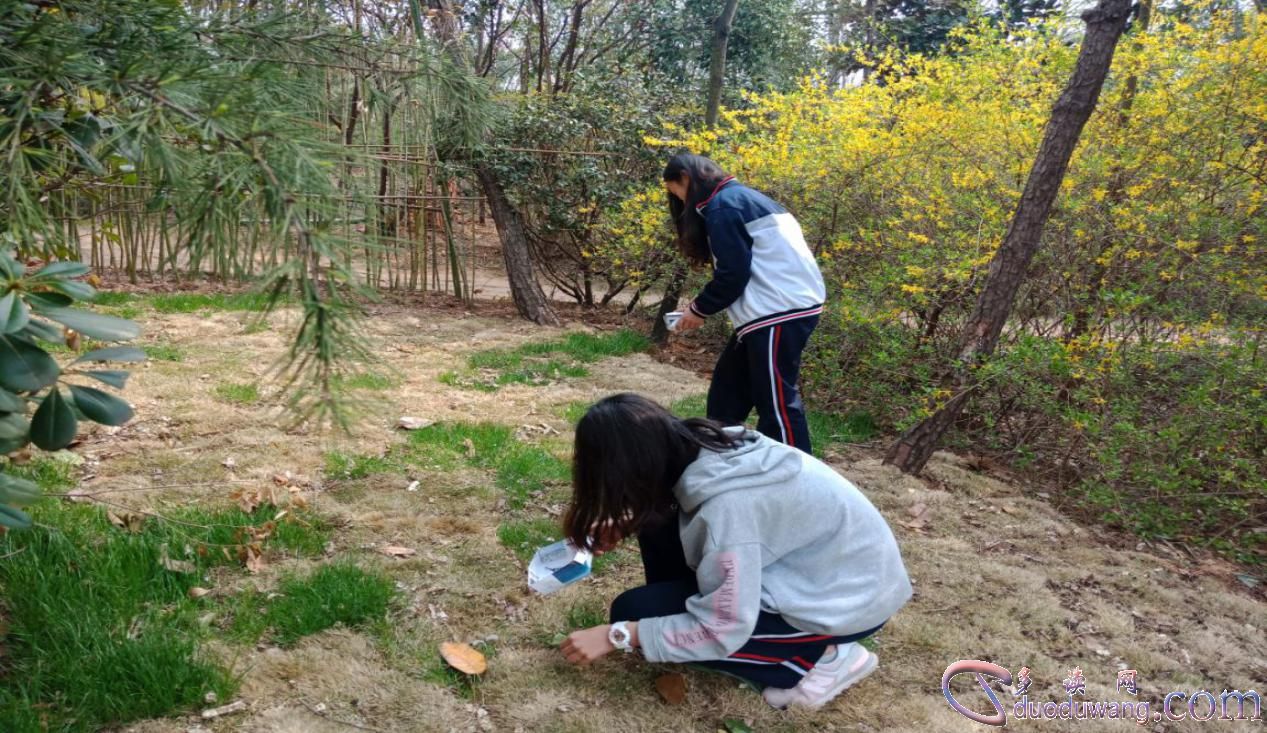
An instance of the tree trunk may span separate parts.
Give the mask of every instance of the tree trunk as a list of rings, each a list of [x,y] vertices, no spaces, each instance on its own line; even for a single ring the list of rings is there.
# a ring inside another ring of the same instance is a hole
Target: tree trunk
[[[715,127],[719,115],[721,96],[724,85],[725,63],[729,37],[738,5],[738,0],[727,0],[722,12],[715,20],[710,67],[708,95],[705,123],[710,128]],[[681,291],[686,279],[686,268],[679,265],[672,276],[657,310],[657,317],[653,326],[652,339],[659,346],[667,342],[669,332],[664,322],[664,316],[676,308],[681,296]]]
[[[538,61],[536,91],[540,94],[548,83],[550,52],[550,46],[548,42],[547,17],[545,0],[537,0],[538,18]]]
[[[722,12],[715,20],[710,65],[710,71],[708,95],[708,103],[705,120],[708,127],[714,127],[717,121],[724,82],[726,56],[729,37],[737,9],[738,0],[727,0]]]
[[[1019,204],[1003,242],[991,262],[987,278],[973,312],[961,334],[958,353],[946,380],[954,396],[931,416],[909,430],[891,446],[884,460],[907,473],[919,473],[961,412],[975,384],[974,367],[993,352],[1028,267],[1041,242],[1042,232],[1081,132],[1094,109],[1104,81],[1110,69],[1114,52],[1130,13],[1131,0],[1102,0],[1081,16],[1088,26],[1071,80],[1056,103]]]
[[[664,319],[665,315],[673,311],[677,307],[686,275],[686,267],[679,262],[666,288],[665,294],[659,305],[652,332],[652,341],[660,346],[667,342],[669,332]]]
[[[496,175],[486,164],[477,164],[476,174],[482,185],[501,240],[503,256],[513,299],[519,312],[524,317],[541,325],[559,325],[560,321],[550,305],[533,271],[528,240],[524,233],[519,213],[509,200]]]
[[[476,175],[485,193],[499,236],[513,300],[522,317],[542,325],[559,325],[560,321],[550,304],[534,274],[528,241],[519,212],[507,196],[501,182],[488,164],[480,162],[475,166]],[[456,63],[474,73],[461,44],[456,17],[450,8],[450,0],[428,0],[429,7],[436,12],[437,34]],[[417,7],[418,0],[411,0],[411,7]]]

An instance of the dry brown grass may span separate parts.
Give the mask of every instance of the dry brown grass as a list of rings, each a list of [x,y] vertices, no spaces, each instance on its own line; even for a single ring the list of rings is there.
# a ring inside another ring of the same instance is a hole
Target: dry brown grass
[[[935,456],[926,481],[903,476],[855,449],[832,460],[841,473],[859,485],[894,524],[918,595],[879,636],[880,670],[821,713],[777,712],[728,678],[690,671],[688,701],[678,708],[661,704],[651,683],[663,669],[617,657],[584,671],[568,667],[550,642],[578,609],[598,610],[639,578],[639,569],[627,563],[551,598],[527,594],[521,564],[497,539],[496,528],[506,517],[489,473],[466,468],[449,473],[423,470],[334,483],[321,476],[326,450],[378,454],[403,439],[392,428],[401,414],[448,421],[494,420],[514,427],[545,424],[567,436],[560,406],[628,389],[668,402],[704,390],[705,384],[691,373],[640,355],[600,362],[590,377],[547,387],[509,386],[494,394],[453,390],[436,381],[469,351],[548,337],[542,328],[468,315],[383,314],[373,326],[384,360],[399,374],[380,411],[368,416],[353,436],[338,438],[277,428],[268,403],[240,407],[216,398],[216,384],[256,380],[282,351],[286,315],[275,316],[274,330],[245,335],[244,319],[232,314],[156,317],[147,321],[147,338],[183,349],[183,363],[153,362],[128,388],[139,419],[114,435],[100,430],[85,441],[89,489],[145,489],[116,495],[121,502],[152,508],[191,503],[224,504],[235,487],[261,485],[286,470],[307,486],[313,507],[336,523],[335,551],[382,563],[403,590],[390,627],[365,635],[337,629],[305,640],[292,649],[213,647],[241,673],[249,712],[209,723],[186,719],[153,720],[131,728],[139,733],[184,731],[197,724],[221,732],[419,731],[717,731],[725,718],[745,719],[758,731],[951,731],[976,727],[949,708],[939,690],[940,674],[955,659],[978,658],[1035,670],[1034,697],[1059,699],[1061,678],[1076,664],[1086,670],[1088,698],[1118,699],[1112,684],[1119,664],[1138,668],[1147,699],[1173,689],[1267,689],[1264,605],[1226,582],[1227,567],[1118,547],[1121,543],[1064,519],[1023,484],[984,476],[950,455]],[[489,674],[472,686],[452,684],[435,655],[439,641],[495,638]],[[1131,723],[1044,723],[1043,730],[1139,730]],[[928,506],[928,525],[918,530],[900,525],[917,502]],[[408,560],[388,560],[375,553],[385,543],[417,549]],[[225,584],[267,587],[279,567],[254,578],[224,577]],[[1197,724],[1166,724],[1149,730],[1197,730]]]

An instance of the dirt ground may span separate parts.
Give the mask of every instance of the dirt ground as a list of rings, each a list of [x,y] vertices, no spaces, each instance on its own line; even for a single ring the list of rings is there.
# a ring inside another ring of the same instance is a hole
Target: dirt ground
[[[125,729],[139,733],[198,731],[269,733],[388,731],[718,731],[728,719],[743,721],[755,731],[984,731],[950,708],[939,685],[946,666],[959,659],[988,659],[1012,670],[1032,668],[1032,700],[1065,700],[1061,681],[1074,666],[1084,670],[1088,700],[1130,700],[1114,688],[1118,669],[1138,670],[1141,700],[1159,701],[1169,691],[1267,690],[1267,607],[1235,578],[1237,568],[1209,559],[1144,547],[1064,519],[1024,480],[980,473],[966,460],[939,453],[921,480],[882,466],[876,449],[853,446],[830,455],[831,464],[866,493],[893,525],[916,589],[916,598],[887,625],[876,641],[881,665],[875,674],[819,713],[774,711],[731,679],[689,670],[686,703],[668,706],[655,693],[654,678],[671,669],[616,655],[585,671],[569,668],[551,642],[577,607],[601,611],[618,592],[639,582],[640,568],[628,561],[549,598],[527,593],[522,565],[497,539],[496,528],[505,518],[489,473],[471,469],[400,474],[344,487],[322,475],[326,451],[378,454],[403,439],[393,424],[403,414],[438,421],[497,421],[564,451],[569,435],[562,407],[617,391],[639,391],[666,403],[707,389],[697,372],[637,355],[595,363],[590,376],[543,387],[512,385],[492,393],[457,390],[436,380],[473,350],[551,338],[557,332],[504,318],[468,314],[460,306],[423,310],[383,306],[369,323],[381,354],[397,381],[351,437],[281,428],[271,405],[233,406],[216,396],[217,385],[258,380],[282,351],[292,316],[276,314],[265,332],[246,328],[245,315],[226,313],[146,317],[144,341],[173,345],[185,353],[182,362],[153,362],[137,373],[127,391],[139,417],[122,431],[100,429],[83,440],[85,490],[111,489],[111,500],[153,510],[191,503],[224,505],[235,488],[266,485],[274,475],[289,471],[316,510],[338,525],[331,552],[381,564],[396,578],[403,599],[387,639],[341,629],[309,637],[294,648],[212,646],[242,677],[243,713],[205,722],[194,716],[150,721]],[[472,685],[446,684],[435,647],[447,639],[482,640],[492,650],[489,673]],[[1135,721],[1035,722],[1011,719],[1008,725],[1035,730],[1140,731]],[[289,564],[277,561],[257,576],[226,573],[220,593],[252,585],[265,590]],[[990,711],[984,695],[965,675],[954,683],[958,698],[974,710]],[[416,557],[389,561],[376,551],[385,543],[416,548]],[[1200,722],[1148,722],[1142,730],[1200,730]],[[1245,731],[1260,723],[1223,723]],[[1013,697],[999,693],[1010,714]]]

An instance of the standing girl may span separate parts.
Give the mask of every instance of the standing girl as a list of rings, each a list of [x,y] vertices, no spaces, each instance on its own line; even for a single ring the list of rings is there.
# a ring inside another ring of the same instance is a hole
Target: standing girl
[[[561,647],[568,661],[586,665],[617,649],[638,650],[651,662],[692,662],[735,675],[764,687],[763,697],[773,706],[820,707],[876,669],[878,659],[857,642],[877,631],[913,594],[895,539],[885,520],[857,488],[813,457],[754,432],[701,419],[680,420],[654,402],[628,393],[604,399],[590,408],[576,428],[572,502],[565,520],[565,532],[573,543],[602,553],[623,538],[637,534],[647,583],[617,596],[611,608],[611,623],[572,633]]]
[[[713,278],[692,301],[675,330],[685,331],[700,327],[708,317],[725,310],[735,330],[715,366],[707,402],[707,417],[728,425],[742,424],[755,406],[758,414],[757,429],[765,435],[810,453],[809,430],[797,386],[802,351],[819,320],[826,294],[824,282],[796,219],[772,199],[739,183],[708,158],[682,153],[671,158],[663,173],[671,214],[677,227],[679,248],[692,264],[713,266]]]

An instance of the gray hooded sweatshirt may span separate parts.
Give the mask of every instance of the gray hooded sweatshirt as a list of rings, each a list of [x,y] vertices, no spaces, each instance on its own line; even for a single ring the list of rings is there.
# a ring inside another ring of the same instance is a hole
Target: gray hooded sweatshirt
[[[893,533],[879,512],[856,487],[817,459],[754,432],[734,427],[731,434],[743,436],[738,447],[718,453],[705,449],[686,469],[674,490],[680,509],[679,524],[687,563],[695,570],[700,592],[688,600],[686,613],[639,620],[639,638],[645,658],[654,662],[684,662],[724,659],[749,641],[761,610],[780,615],[795,628],[814,634],[848,635],[866,631],[887,621],[912,597],[912,588]]]

